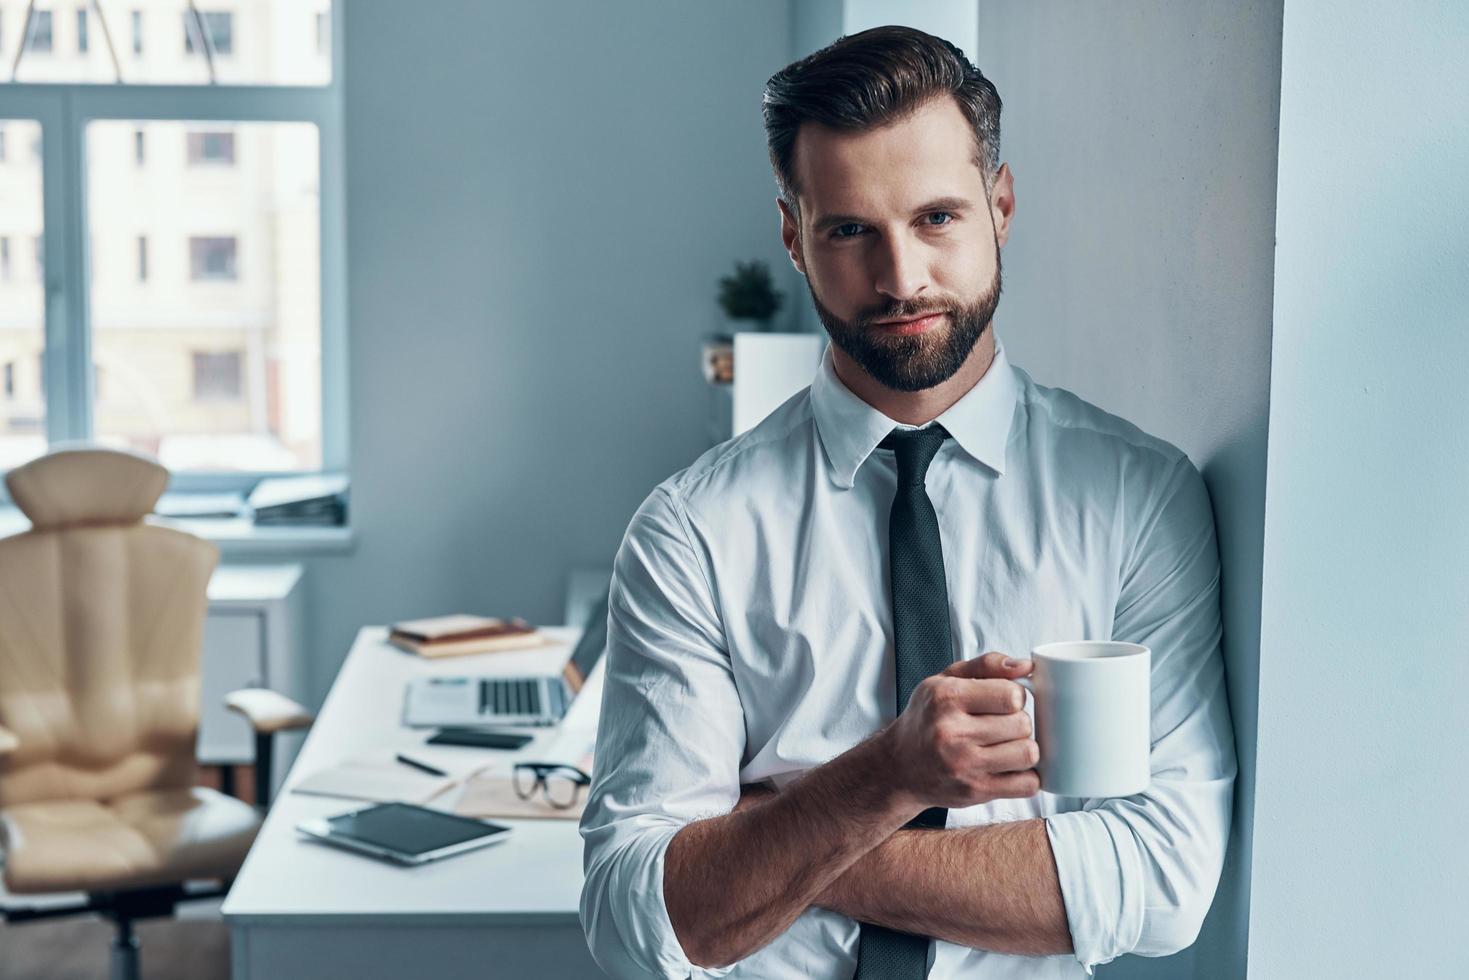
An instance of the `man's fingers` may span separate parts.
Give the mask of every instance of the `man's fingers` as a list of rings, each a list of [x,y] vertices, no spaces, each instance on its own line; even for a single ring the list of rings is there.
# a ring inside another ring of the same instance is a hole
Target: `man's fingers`
[[[1000,774],[992,777],[990,793],[994,798],[1028,798],[1040,791],[1040,776],[1033,768],[1024,771]]]
[[[1022,772],[1033,768],[1039,762],[1039,751],[1037,743],[1033,739],[1023,738],[989,746],[985,749],[985,768],[994,773]]]
[[[1033,726],[1029,715],[1021,710],[1013,713],[992,713],[973,716],[970,722],[972,726],[972,740],[981,745],[993,745],[1031,737],[1033,733]]]
[[[957,661],[945,669],[943,673],[950,676],[976,678],[998,678],[1011,679],[1028,675],[1033,668],[1033,661],[1026,659],[1018,659],[1010,657],[1003,653],[991,651],[978,657]]]
[[[955,678],[943,681],[943,696],[951,698],[954,704],[971,715],[1004,714],[1021,711],[1024,705],[1024,689],[1010,680],[987,678]]]

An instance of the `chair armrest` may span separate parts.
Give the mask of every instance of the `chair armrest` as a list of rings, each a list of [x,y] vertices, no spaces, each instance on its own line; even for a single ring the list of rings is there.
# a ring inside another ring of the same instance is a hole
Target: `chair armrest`
[[[15,750],[19,745],[18,737],[4,726],[0,726],[0,756],[5,755]]]
[[[301,705],[279,693],[266,688],[244,688],[225,695],[224,703],[227,708],[244,716],[257,734],[270,734],[275,732],[310,727],[315,717]]]

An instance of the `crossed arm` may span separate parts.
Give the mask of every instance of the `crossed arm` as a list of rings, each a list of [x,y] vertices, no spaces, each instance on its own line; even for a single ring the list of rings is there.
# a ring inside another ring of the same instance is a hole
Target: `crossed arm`
[[[1029,820],[942,830],[901,829],[854,862],[811,903],[854,919],[972,947],[1025,955],[1049,955],[1073,952],[1056,866],[1043,820]],[[771,801],[778,793],[763,786],[744,787],[737,811]]]
[[[871,739],[803,777],[783,793],[747,786],[731,814],[690,823],[669,843],[663,884],[670,920],[693,964],[716,968],[746,957],[775,938],[812,904],[861,921],[978,948],[1024,955],[1067,954],[1072,948],[1058,876],[1043,820],[1035,820],[950,830],[900,829],[914,813],[880,795],[868,773],[881,764],[879,743]],[[744,854],[748,859],[737,863],[717,859],[719,855]],[[762,867],[764,874],[751,875],[752,866]]]

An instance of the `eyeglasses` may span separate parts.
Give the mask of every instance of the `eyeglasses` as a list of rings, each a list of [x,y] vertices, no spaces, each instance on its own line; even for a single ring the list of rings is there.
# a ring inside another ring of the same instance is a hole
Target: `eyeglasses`
[[[513,785],[516,793],[521,799],[530,800],[539,788],[547,803],[558,809],[568,809],[576,804],[584,787],[590,785],[591,776],[573,765],[527,762],[514,764],[513,771]]]

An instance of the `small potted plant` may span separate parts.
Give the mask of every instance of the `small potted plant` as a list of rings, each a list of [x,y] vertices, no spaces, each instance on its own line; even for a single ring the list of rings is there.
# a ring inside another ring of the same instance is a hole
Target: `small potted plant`
[[[783,303],[783,294],[774,289],[771,273],[766,263],[758,259],[747,262],[735,262],[735,273],[720,278],[718,301],[728,319],[734,321],[751,321],[751,329],[760,332],[770,331],[773,318]],[[718,384],[730,384],[733,376],[733,337],[729,334],[721,334],[710,339],[704,346],[702,357],[704,374],[707,381]]]
[[[757,259],[749,262],[736,262],[736,270],[733,275],[722,277],[719,282],[719,303],[731,320],[753,320],[759,325],[754,328],[763,331],[770,329],[770,321],[782,305],[783,295],[774,289],[770,271],[765,262]]]

